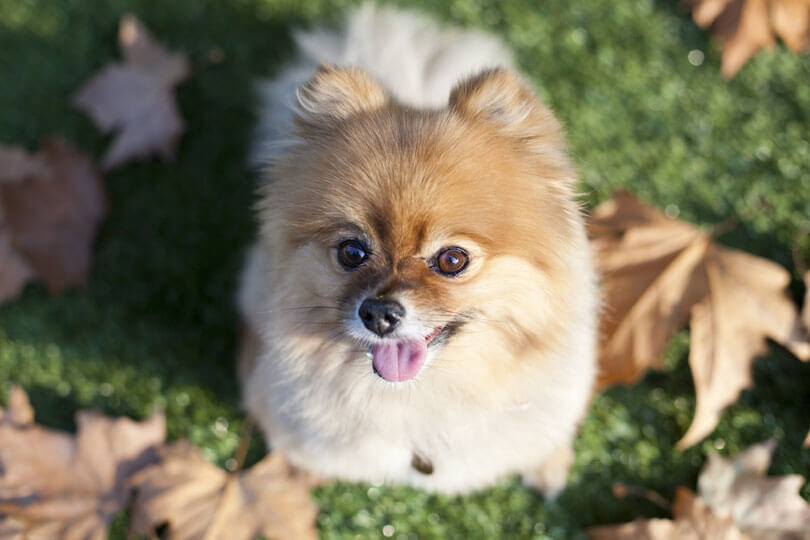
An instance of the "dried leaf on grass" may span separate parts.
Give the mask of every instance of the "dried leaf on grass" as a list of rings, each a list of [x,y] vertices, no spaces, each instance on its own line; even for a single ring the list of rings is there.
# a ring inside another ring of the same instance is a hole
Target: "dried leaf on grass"
[[[731,460],[711,454],[698,477],[698,497],[684,487],[677,488],[673,509],[673,521],[662,519],[640,519],[626,524],[595,527],[587,531],[591,540],[646,539],[656,540],[701,539],[801,540],[810,538],[810,506],[798,493],[805,479],[798,475],[771,477],[766,475],[775,445],[773,440],[750,447]]]
[[[20,147],[10,147],[0,145],[0,184],[7,182],[18,182],[30,176],[40,176],[48,174],[49,169],[48,165],[42,157],[30,154]]]
[[[791,475],[772,477],[766,475],[776,443],[769,441],[750,447],[731,460],[715,454],[710,455],[700,474],[698,481],[698,491],[700,496],[718,516],[730,518],[753,540],[764,540],[774,538],[810,539],[810,506],[798,493],[805,480],[801,475]]]
[[[630,523],[593,527],[586,532],[590,540],[720,540],[743,540],[747,538],[735,525],[732,519],[719,517],[711,508],[689,490],[682,487],[677,489],[673,506],[673,520],[661,519],[638,519]]]
[[[92,256],[92,248],[98,227],[107,210],[107,200],[100,175],[92,161],[70,144],[60,139],[46,140],[41,151],[32,155],[13,147],[0,147],[0,169],[5,171],[0,186],[0,302],[8,300],[19,294],[26,282],[36,278],[42,279],[50,292],[55,293],[85,283]]]
[[[185,443],[177,443],[163,449],[160,464],[143,471],[135,478],[137,492],[132,519],[133,534],[147,534],[163,524],[168,524],[166,539],[207,539],[228,538],[232,540],[250,540],[259,535],[281,540],[316,538],[314,523],[318,508],[310,499],[308,478],[293,470],[280,455],[272,454],[242,473],[229,473],[209,463],[197,449]]]
[[[605,304],[601,330],[599,387],[634,382],[649,368],[662,368],[666,344],[673,334],[691,318],[692,344],[689,361],[696,387],[697,408],[693,424],[678,446],[682,448],[694,444],[711,432],[725,408],[736,400],[741,390],[751,384],[751,365],[755,357],[766,351],[766,337],[783,343],[805,359],[810,353],[801,331],[797,309],[785,291],[790,279],[788,271],[770,261],[714,244],[710,236],[690,224],[672,219],[640,202],[629,193],[619,192],[613,199],[595,209],[591,220],[590,231],[603,281]]]
[[[189,64],[184,54],[170,52],[153,38],[143,25],[133,15],[121,19],[119,31],[119,45],[125,60],[123,63],[111,62],[85,84],[74,97],[75,105],[89,115],[102,132],[116,132],[116,136],[102,160],[102,168],[107,171],[134,159],[142,159],[154,153],[161,155],[165,159],[173,158],[177,141],[183,130],[183,122],[176,105],[173,88],[189,75]]]
[[[20,294],[26,283],[35,278],[35,272],[13,246],[10,233],[6,230],[3,217],[2,207],[0,205],[0,304],[14,298]]]
[[[131,475],[157,460],[156,447],[164,441],[165,423],[163,415],[155,415],[142,423],[126,419],[112,419],[95,412],[81,411],[77,416],[78,432],[75,436],[33,425],[33,413],[22,390],[14,389],[8,407],[0,412],[0,532],[13,539],[15,532],[24,531],[25,538],[55,538],[74,539],[105,538],[110,521],[128,502],[131,490],[129,482]]]
[[[32,424],[34,420],[34,411],[24,390],[20,387],[15,385],[11,388],[6,409],[0,408],[0,425],[25,426]]]
[[[689,0],[685,2],[691,7],[694,20],[702,27],[711,29],[718,36],[722,45],[722,75],[730,79],[758,50],[773,46],[777,35],[793,51],[797,53],[807,51],[810,44],[810,0]]]

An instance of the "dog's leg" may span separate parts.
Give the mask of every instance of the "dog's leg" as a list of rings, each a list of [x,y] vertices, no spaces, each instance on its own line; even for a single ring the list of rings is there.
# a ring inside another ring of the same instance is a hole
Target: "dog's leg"
[[[523,483],[543,493],[547,500],[553,500],[565,487],[569,470],[574,460],[574,454],[570,444],[565,444],[560,446],[541,464],[535,468],[522,474]]]

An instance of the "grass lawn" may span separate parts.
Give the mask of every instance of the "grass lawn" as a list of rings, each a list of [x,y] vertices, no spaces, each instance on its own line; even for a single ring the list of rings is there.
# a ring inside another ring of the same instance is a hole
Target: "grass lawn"
[[[152,161],[128,166],[105,176],[113,208],[102,229],[88,286],[51,299],[40,284],[29,285],[19,299],[0,308],[0,403],[14,381],[28,390],[41,424],[72,430],[75,410],[94,406],[111,414],[144,417],[155,407],[165,408],[170,439],[187,437],[220,465],[233,454],[242,424],[233,365],[237,319],[232,302],[242,251],[255,231],[250,209],[255,178],[245,164],[254,115],[251,83],[256,77],[270,75],[291,55],[290,30],[323,17],[334,20],[348,3],[315,0],[0,0],[0,144],[22,144],[33,150],[44,136],[59,133],[99,159],[108,142],[70,103],[73,92],[102,65],[119,58],[116,39],[119,16],[133,12],[163,41],[200,63],[214,47],[224,50],[224,62],[203,68],[177,92],[187,129],[174,164]],[[720,78],[718,48],[671,0],[557,0],[412,0],[399,3],[428,11],[440,19],[485,28],[500,35],[516,50],[520,66],[565,124],[589,206],[605,199],[621,185],[691,221],[707,225],[734,214],[744,215],[741,225],[720,240],[791,267],[790,251],[800,225],[810,223],[810,56],[796,57],[780,46],[753,59],[731,83]],[[580,538],[587,526],[665,514],[646,499],[614,499],[610,486],[617,481],[648,487],[670,498],[677,485],[693,486],[707,451],[730,453],[772,436],[779,441],[771,474],[810,473],[810,450],[800,447],[810,425],[810,368],[776,347],[755,365],[755,388],[745,392],[706,441],[684,453],[672,448],[690,422],[695,400],[687,362],[688,334],[676,337],[668,353],[668,372],[651,374],[634,387],[615,388],[598,397],[576,443],[577,459],[567,491],[549,505],[514,479],[469,497],[448,498],[407,489],[331,483],[313,493],[321,507],[318,526],[323,538],[375,538],[390,524],[396,538]],[[691,50],[703,51],[706,59],[696,67],[687,58]],[[799,246],[805,263],[810,263],[810,239]],[[124,537],[124,516],[114,526],[113,537]],[[261,456],[261,444],[255,436],[251,459]],[[803,293],[797,279],[792,292]]]

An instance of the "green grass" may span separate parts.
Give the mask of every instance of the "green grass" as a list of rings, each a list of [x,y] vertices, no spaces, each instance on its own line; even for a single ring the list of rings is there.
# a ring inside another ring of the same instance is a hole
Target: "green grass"
[[[334,20],[349,2],[330,4],[323,0],[168,0],[0,0],[0,144],[22,144],[33,150],[44,136],[59,133],[99,159],[108,142],[69,102],[74,91],[97,69],[120,56],[115,42],[119,16],[135,12],[160,39],[201,63],[213,47],[224,50],[225,61],[202,69],[177,92],[187,129],[174,164],[152,161],[128,166],[106,176],[113,208],[101,232],[88,286],[51,299],[40,285],[30,285],[19,299],[0,308],[0,403],[13,381],[28,389],[40,423],[71,430],[76,409],[95,406],[111,414],[144,417],[155,407],[166,408],[170,438],[188,437],[221,465],[236,448],[242,423],[233,366],[237,319],[232,302],[242,251],[255,230],[251,215],[254,179],[244,163],[253,117],[252,80],[272,74],[291,53],[290,29],[324,17]],[[520,66],[565,124],[590,206],[621,185],[693,222],[707,225],[731,215],[743,215],[742,224],[721,240],[791,267],[790,251],[800,227],[810,225],[810,57],[796,57],[781,47],[759,55],[730,83],[719,77],[719,53],[710,38],[670,1],[456,0],[444,3],[417,0],[399,3],[419,7],[444,20],[485,28],[503,36],[516,51]],[[671,345],[667,372],[651,374],[637,386],[612,389],[597,399],[576,443],[577,457],[569,488],[550,505],[512,479],[473,496],[449,498],[406,489],[332,483],[314,492],[322,510],[317,525],[325,538],[380,537],[384,525],[393,525],[395,538],[580,538],[586,526],[664,514],[645,499],[614,499],[610,489],[614,481],[646,486],[670,497],[677,485],[692,486],[708,450],[730,453],[771,436],[779,441],[772,474],[810,472],[810,451],[800,447],[810,424],[810,368],[778,348],[755,364],[755,388],[745,392],[706,441],[685,453],[672,450],[695,410],[692,382],[685,360],[689,338],[684,332]],[[686,55],[695,49],[705,52],[703,65],[691,66]],[[810,263],[810,239],[800,241],[800,255]],[[113,537],[123,536],[124,519],[116,521]],[[251,459],[263,451],[257,437]],[[797,279],[792,292],[803,293]]]

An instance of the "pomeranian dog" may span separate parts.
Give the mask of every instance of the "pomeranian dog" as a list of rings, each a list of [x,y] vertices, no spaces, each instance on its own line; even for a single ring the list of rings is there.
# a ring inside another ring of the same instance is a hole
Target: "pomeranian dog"
[[[296,35],[300,59],[261,89],[264,102],[259,157],[270,162],[259,208],[260,234],[244,268],[239,303],[247,326],[239,368],[246,408],[261,427],[270,446],[296,466],[330,479],[405,484],[452,494],[481,488],[508,474],[521,473],[526,481],[552,495],[563,487],[572,456],[571,443],[590,398],[595,372],[595,346],[598,293],[582,216],[575,195],[575,170],[567,156],[560,124],[510,66],[510,54],[498,40],[478,32],[447,29],[410,13],[367,5],[352,13],[341,31],[318,30]]]

